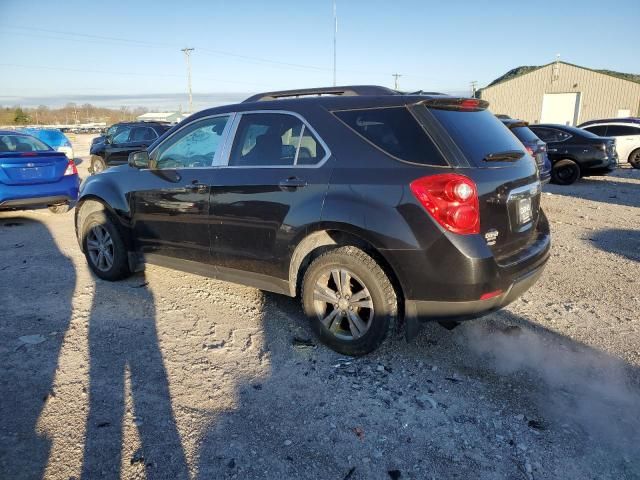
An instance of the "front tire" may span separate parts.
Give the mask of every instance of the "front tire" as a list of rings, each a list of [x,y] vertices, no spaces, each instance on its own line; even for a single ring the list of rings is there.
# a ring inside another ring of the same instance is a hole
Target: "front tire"
[[[302,284],[302,304],[306,315],[310,318],[313,329],[322,342],[338,353],[351,356],[359,356],[364,355],[376,349],[386,337],[397,316],[398,303],[394,288],[385,272],[375,260],[363,251],[353,246],[346,246],[329,251],[316,258],[306,270]]]
[[[569,159],[564,159],[554,163],[552,170],[552,183],[563,185],[569,185],[580,179],[580,168],[577,163]]]
[[[90,171],[92,175],[94,175],[103,172],[107,167],[105,162],[103,158],[95,155],[94,154],[91,158]]]
[[[82,241],[84,253],[90,268],[101,279],[112,281],[123,279],[131,275],[128,260],[127,250],[117,227],[105,212],[100,211],[89,214],[84,220],[82,230]]]
[[[640,169],[640,148],[635,150],[629,155],[628,160],[631,165],[634,169]]]

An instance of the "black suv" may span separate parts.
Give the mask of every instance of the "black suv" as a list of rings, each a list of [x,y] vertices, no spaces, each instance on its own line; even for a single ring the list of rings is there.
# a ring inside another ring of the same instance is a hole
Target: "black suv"
[[[600,137],[589,132],[572,126],[549,124],[537,124],[528,126],[539,138],[547,144],[547,154],[552,163],[551,180],[555,184],[568,185],[573,183],[583,176],[596,175],[606,175],[617,168],[618,160],[614,138]]]
[[[83,184],[75,217],[77,237],[91,269],[102,279],[115,280],[129,276],[146,262],[239,283],[291,296],[300,295],[304,310],[321,340],[342,354],[362,355],[379,346],[396,320],[404,325],[409,339],[415,334],[420,321],[474,318],[506,306],[535,283],[549,257],[550,239],[548,222],[540,207],[540,182],[535,161],[482,100],[433,95],[404,95],[382,87],[362,86],[266,93],[252,97],[243,103],[204,110],[183,121],[146,150],[131,154],[128,163],[87,179]]]
[[[146,148],[171,128],[170,124],[162,122],[154,122],[142,121],[140,122],[124,122],[112,125],[108,130],[105,135],[94,138],[90,149],[91,159],[89,169],[90,173],[97,174],[112,166],[126,164],[130,153]]]

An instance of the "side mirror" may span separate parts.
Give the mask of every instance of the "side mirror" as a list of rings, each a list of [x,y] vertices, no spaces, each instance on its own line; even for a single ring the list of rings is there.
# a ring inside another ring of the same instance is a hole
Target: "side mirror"
[[[128,162],[129,166],[140,169],[146,168],[150,168],[150,160],[148,152],[145,150],[140,151],[129,153]]]
[[[111,136],[109,135],[105,135],[104,142],[106,144],[111,144],[112,140]]]

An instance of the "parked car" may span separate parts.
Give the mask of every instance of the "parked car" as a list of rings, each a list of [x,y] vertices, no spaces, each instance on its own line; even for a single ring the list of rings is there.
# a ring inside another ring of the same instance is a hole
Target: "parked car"
[[[90,149],[91,161],[89,169],[90,173],[95,174],[99,173],[112,166],[126,164],[129,154],[135,151],[146,148],[171,128],[168,124],[155,122],[133,122],[125,124],[118,124],[112,135],[109,131],[102,142],[92,144]]]
[[[616,147],[617,153],[621,162],[629,162],[635,169],[640,169],[640,119],[634,118],[628,118],[626,119],[619,119],[597,120],[586,122],[580,126],[580,128],[599,136],[613,137],[616,142]]]
[[[20,130],[25,133],[33,136],[39,139],[52,148],[57,151],[64,153],[68,159],[73,160],[74,158],[74,154],[72,145],[68,138],[58,129],[32,128],[25,128]]]
[[[103,143],[106,137],[113,137],[125,129],[134,126],[138,126],[142,124],[152,124],[159,125],[168,129],[172,126],[169,122],[147,121],[136,121],[134,122],[121,122],[113,124],[100,135],[92,139],[92,145],[99,143]]]
[[[84,181],[75,220],[78,240],[92,271],[103,280],[119,280],[142,268],[145,262],[222,279],[300,298],[305,311],[320,339],[339,353],[360,356],[378,347],[395,321],[401,321],[410,339],[421,321],[474,318],[503,307],[525,292],[539,278],[550,254],[549,224],[540,207],[541,187],[535,162],[520,143],[487,109],[487,101],[444,96],[406,95],[384,88],[355,86],[267,93],[251,97],[242,103],[204,110],[187,119],[147,149],[130,154],[128,162]]]
[[[551,176],[551,163],[548,157],[546,149],[546,144],[535,135],[532,130],[528,128],[528,123],[524,121],[515,119],[507,118],[503,116],[496,115],[511,131],[525,147],[528,153],[535,158],[538,167],[541,183],[549,183]]]
[[[79,188],[79,179],[77,169],[73,160],[67,158],[64,153],[56,151],[34,136],[14,131],[0,131],[0,209],[15,208],[29,208],[37,206],[47,206],[55,213],[64,213],[76,202]]]
[[[537,136],[547,144],[547,154],[552,163],[551,181],[556,184],[567,185],[574,183],[582,176],[597,175],[604,175],[609,173],[617,167],[617,157],[614,139],[595,135],[585,130],[570,126],[551,124],[537,124],[528,126]]]

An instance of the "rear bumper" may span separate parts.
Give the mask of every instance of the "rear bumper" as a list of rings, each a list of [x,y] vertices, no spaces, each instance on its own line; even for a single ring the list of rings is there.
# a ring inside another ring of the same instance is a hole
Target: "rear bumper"
[[[496,259],[483,238],[479,236],[463,236],[443,237],[428,250],[381,251],[398,277],[403,292],[407,332],[416,330],[419,322],[450,319],[462,320],[480,317],[508,305],[533,285],[541,275],[549,258],[551,242],[549,225],[544,213],[540,211],[535,238],[527,247],[508,257]],[[492,292],[496,295],[481,299]]]
[[[71,175],[62,178],[60,181],[54,183],[30,185],[0,185],[0,208],[15,208],[53,205],[57,204],[68,203],[73,206],[77,200],[80,181],[78,175]]]
[[[500,295],[486,300],[473,300],[456,302],[440,301],[427,301],[409,300],[405,301],[405,318],[421,321],[426,321],[447,319],[466,320],[480,317],[504,307],[515,300],[533,286],[544,271],[547,258],[544,263],[514,280],[507,290]]]

